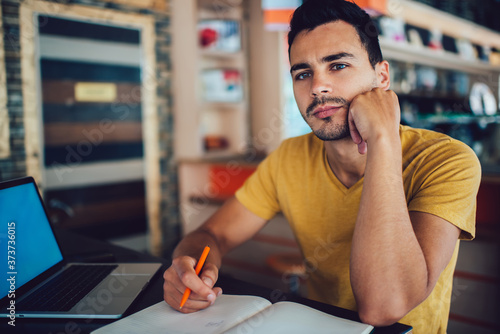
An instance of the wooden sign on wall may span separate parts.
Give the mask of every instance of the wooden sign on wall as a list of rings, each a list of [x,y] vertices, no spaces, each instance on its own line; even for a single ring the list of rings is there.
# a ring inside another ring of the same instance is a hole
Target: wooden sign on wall
[[[167,0],[106,0],[104,1],[111,2],[121,4],[128,5],[141,8],[156,9],[154,10],[165,11],[167,8]]]
[[[10,142],[9,119],[7,105],[6,73],[5,70],[5,61],[3,39],[4,34],[3,30],[1,6],[0,8],[0,36],[3,36],[0,39],[0,158],[7,158],[10,154]]]

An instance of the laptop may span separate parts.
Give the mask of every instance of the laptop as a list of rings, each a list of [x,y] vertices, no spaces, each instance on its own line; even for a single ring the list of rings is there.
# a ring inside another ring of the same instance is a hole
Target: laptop
[[[161,267],[161,263],[69,263],[64,256],[54,233],[38,189],[32,177],[26,177],[0,183],[0,269],[0,316],[34,318],[90,318],[113,319],[120,318]]]

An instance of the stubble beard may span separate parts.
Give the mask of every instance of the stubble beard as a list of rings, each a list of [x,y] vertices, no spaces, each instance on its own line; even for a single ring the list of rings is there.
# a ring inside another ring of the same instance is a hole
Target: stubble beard
[[[306,113],[302,115],[307,124],[310,126],[314,134],[320,139],[324,141],[330,141],[341,140],[350,137],[350,132],[348,120],[350,103],[352,102],[340,97],[332,97],[322,96],[321,98],[315,97],[306,110]],[[312,113],[317,106],[326,104],[327,103],[332,103],[336,105],[342,105],[346,110],[345,120],[341,123],[334,124],[332,116],[331,116],[318,120],[323,122],[322,127],[315,129],[313,128],[312,123],[315,119]],[[370,85],[360,92],[367,92],[378,86],[376,77],[374,77]]]
[[[310,126],[313,132],[320,140],[327,141],[331,141],[340,140],[350,136],[348,121],[348,112],[346,112],[346,117],[344,122],[335,124],[331,116],[319,120],[315,120],[322,122],[322,127],[314,129],[312,125],[314,118],[312,115],[313,110],[318,106],[323,104],[332,103],[336,105],[341,105],[348,110],[349,108],[349,102],[341,97],[324,97],[314,99],[307,109],[305,115],[302,115],[307,124]]]

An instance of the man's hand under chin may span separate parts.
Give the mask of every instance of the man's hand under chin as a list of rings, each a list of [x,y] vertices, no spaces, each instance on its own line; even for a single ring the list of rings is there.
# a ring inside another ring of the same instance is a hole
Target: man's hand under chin
[[[360,94],[351,101],[349,109],[348,120],[351,138],[358,146],[358,150],[360,154],[366,154],[368,146],[370,143],[382,138],[386,137],[391,140],[399,137],[400,109],[399,102],[396,94],[391,90],[384,90],[380,88],[375,88],[371,90]]]

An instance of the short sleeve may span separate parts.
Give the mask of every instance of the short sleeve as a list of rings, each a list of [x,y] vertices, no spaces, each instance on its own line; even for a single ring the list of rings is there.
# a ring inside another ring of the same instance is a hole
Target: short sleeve
[[[239,202],[243,204],[246,208],[258,216],[269,221],[274,215],[280,211],[277,195],[277,177],[279,173],[279,162],[280,148],[279,148],[273,152],[263,161],[259,165],[257,169],[245,182],[240,189],[238,189],[235,195]]]
[[[445,145],[441,145],[431,152],[420,162],[418,170],[414,175],[414,182],[419,184],[408,204],[409,211],[418,211],[433,214],[446,220],[461,229],[460,239],[472,240],[475,234],[476,198],[481,178],[481,169],[480,164],[474,152],[466,145],[456,140],[452,140]]]

